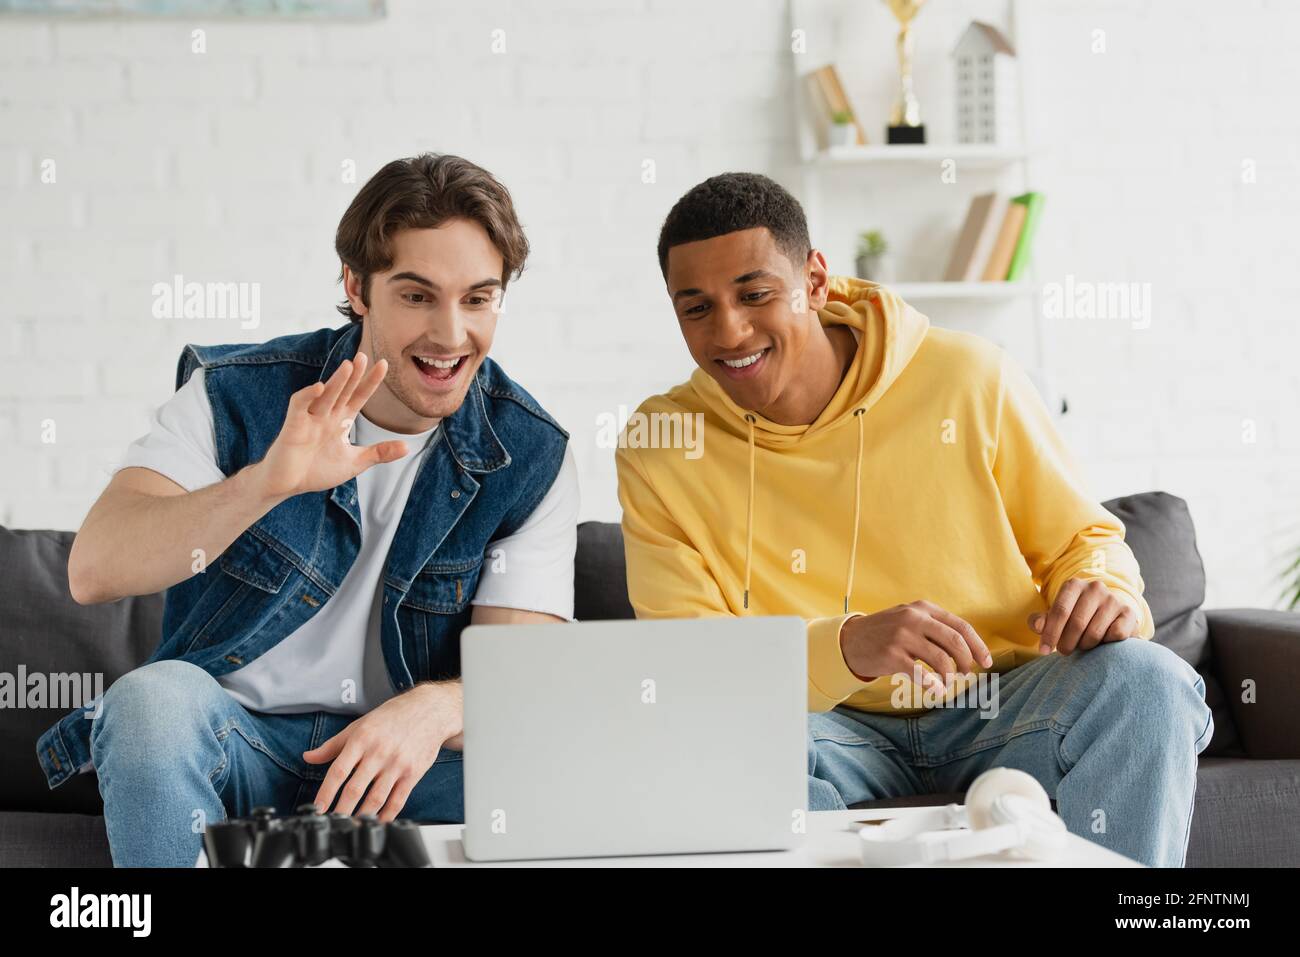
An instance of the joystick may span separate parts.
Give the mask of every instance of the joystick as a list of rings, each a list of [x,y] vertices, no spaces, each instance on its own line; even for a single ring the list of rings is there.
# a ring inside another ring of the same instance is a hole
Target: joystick
[[[309,803],[298,807],[293,817],[276,818],[274,808],[258,807],[247,818],[230,820],[210,825],[203,836],[210,867],[218,868],[291,868],[317,866],[335,858],[348,867],[411,868],[431,866],[417,824],[409,821],[380,822],[374,815],[351,816],[336,813],[325,816]]]

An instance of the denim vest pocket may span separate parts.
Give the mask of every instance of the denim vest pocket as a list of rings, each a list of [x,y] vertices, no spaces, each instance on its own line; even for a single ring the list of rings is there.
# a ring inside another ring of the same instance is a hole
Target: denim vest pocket
[[[263,605],[283,587],[293,569],[292,564],[249,532],[245,532],[230,545],[217,561],[215,567],[219,573],[204,591],[180,630],[180,646],[183,654],[235,637],[226,625],[231,620],[244,621],[246,614],[234,615],[241,609],[250,612]]]
[[[398,624],[408,662],[415,664],[417,680],[444,680],[456,677],[460,672],[459,638],[461,630],[468,624],[472,613],[470,606],[481,572],[482,558],[467,561],[430,564],[417,575],[398,609]]]
[[[416,577],[402,602],[402,606],[417,611],[446,615],[453,615],[465,610],[474,594],[482,567],[482,557],[467,562],[426,566]]]
[[[278,593],[294,569],[291,562],[257,536],[253,530],[248,530],[241,535],[227,548],[218,561],[219,568],[226,574],[270,594]]]

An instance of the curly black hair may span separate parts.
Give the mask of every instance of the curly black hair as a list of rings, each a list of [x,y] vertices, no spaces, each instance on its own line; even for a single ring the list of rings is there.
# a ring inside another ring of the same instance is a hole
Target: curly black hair
[[[658,254],[661,270],[665,275],[669,249],[676,245],[713,238],[740,230],[762,227],[767,228],[779,248],[797,267],[802,265],[812,247],[805,215],[796,198],[774,180],[760,174],[728,172],[710,178],[692,188],[672,207],[662,226],[658,242]]]

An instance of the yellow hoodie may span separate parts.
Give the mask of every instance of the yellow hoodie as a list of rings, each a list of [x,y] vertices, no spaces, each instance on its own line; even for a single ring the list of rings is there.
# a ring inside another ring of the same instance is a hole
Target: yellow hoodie
[[[631,604],[639,618],[679,618],[724,615],[798,615],[808,620],[808,709],[825,712],[842,703],[866,711],[910,714],[922,709],[894,707],[892,676],[864,681],[847,668],[838,639],[845,619],[920,599],[929,600],[970,622],[994,656],[991,671],[1004,672],[1038,656],[1038,637],[1026,624],[1029,614],[1049,608],[1061,585],[1070,578],[1098,579],[1138,611],[1140,638],[1152,637],[1153,625],[1136,560],[1124,541],[1124,525],[1091,498],[1029,379],[999,348],[973,335],[939,328],[883,286],[836,276],[820,321],[850,326],[858,339],[858,354],[828,406],[811,425],[783,426],[735,405],[711,376],[698,368],[687,383],[645,401],[638,409],[652,427],[626,430],[616,455]],[[646,446],[657,413],[704,422],[697,450]]]

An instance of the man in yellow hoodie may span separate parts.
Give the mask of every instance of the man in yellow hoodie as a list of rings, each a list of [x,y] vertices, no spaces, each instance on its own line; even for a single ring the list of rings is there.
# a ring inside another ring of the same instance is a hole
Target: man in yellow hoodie
[[[791,195],[767,177],[729,172],[694,187],[671,209],[659,237],[659,261],[682,334],[698,367],[687,382],[643,403],[621,438],[617,458],[630,599],[639,618],[797,614],[807,620],[810,808],[821,809],[919,793],[962,790],[989,766],[1019,767],[1043,783],[1071,831],[1150,865],[1182,866],[1193,804],[1197,756],[1209,742],[1213,727],[1199,675],[1171,651],[1150,641],[1155,628],[1122,524],[1092,498],[1027,376],[1000,349],[973,335],[939,328],[882,285],[830,276],[824,256],[812,247],[802,209]],[[674,448],[663,436],[690,435],[690,448]],[[735,681],[745,681],[745,661],[736,662]]]

